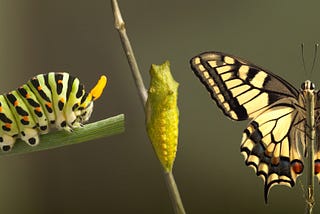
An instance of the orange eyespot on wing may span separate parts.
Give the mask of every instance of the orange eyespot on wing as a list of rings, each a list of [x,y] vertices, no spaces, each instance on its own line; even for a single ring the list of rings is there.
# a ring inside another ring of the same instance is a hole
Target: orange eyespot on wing
[[[291,162],[291,167],[294,172],[294,173],[299,174],[301,174],[302,173],[304,168],[303,163],[299,160],[295,160]],[[315,165],[316,170],[314,170],[319,172],[320,170],[320,162],[319,164],[315,164]]]
[[[320,160],[316,160],[314,165],[315,169],[315,175],[319,174],[320,172]]]

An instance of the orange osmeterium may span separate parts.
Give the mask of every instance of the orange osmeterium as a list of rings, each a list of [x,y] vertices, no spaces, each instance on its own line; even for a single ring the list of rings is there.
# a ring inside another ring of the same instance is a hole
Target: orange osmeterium
[[[94,100],[98,99],[101,95],[107,83],[107,77],[104,75],[102,75],[99,80],[95,87],[90,91],[89,95],[91,95],[93,100]]]

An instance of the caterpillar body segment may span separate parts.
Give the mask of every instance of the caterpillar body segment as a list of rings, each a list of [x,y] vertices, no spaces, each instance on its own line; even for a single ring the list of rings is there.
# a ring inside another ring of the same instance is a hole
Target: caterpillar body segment
[[[93,108],[93,101],[101,96],[107,82],[107,78],[103,75],[100,79],[95,87],[89,93],[85,92],[84,86],[80,82],[78,78],[71,76],[67,73],[51,72],[47,74],[39,74],[17,89],[6,94],[0,96],[0,147],[3,151],[7,151],[11,150],[17,138],[20,138],[31,146],[35,146],[39,144],[39,135],[48,133],[52,127],[59,129],[63,129],[67,131],[71,131],[75,128],[79,127],[90,118]]]

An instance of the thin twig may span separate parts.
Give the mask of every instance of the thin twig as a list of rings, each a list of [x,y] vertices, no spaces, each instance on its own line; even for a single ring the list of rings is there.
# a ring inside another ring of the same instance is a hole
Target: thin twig
[[[144,108],[147,100],[147,92],[142,80],[142,78],[136,61],[134,55],[129,39],[126,33],[125,24],[121,15],[117,0],[111,0],[115,21],[115,28],[118,30],[122,44],[128,60],[136,86],[138,91]],[[167,186],[173,206],[174,210],[176,214],[185,214],[185,210],[184,210],[182,201],[172,172],[165,172],[165,178]]]
[[[121,114],[116,116],[99,121],[93,123],[87,124],[80,128],[75,129],[74,131],[70,133],[65,131],[57,131],[49,133],[45,135],[40,135],[40,141],[39,145],[32,147],[28,145],[24,142],[18,139],[14,146],[10,152],[0,152],[0,157],[5,156],[17,154],[21,154],[50,149],[84,142],[100,138],[117,134],[124,132],[124,116],[125,115]]]
[[[124,51],[127,57],[128,62],[131,69],[134,80],[137,88],[140,95],[140,98],[143,105],[144,106],[146,102],[147,98],[147,92],[142,79],[134,54],[132,47],[126,32],[125,23],[122,18],[118,3],[116,0],[112,0],[112,7],[114,15],[115,23],[115,28],[118,30],[121,40]]]
[[[165,178],[169,193],[172,203],[175,213],[180,214],[184,214],[186,213],[184,209],[182,201],[177,187],[172,171],[168,171],[170,172],[164,172],[164,174]]]

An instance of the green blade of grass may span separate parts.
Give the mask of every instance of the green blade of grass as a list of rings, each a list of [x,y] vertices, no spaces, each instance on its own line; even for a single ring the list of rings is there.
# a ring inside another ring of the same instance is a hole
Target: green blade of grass
[[[24,142],[19,139],[15,144],[11,152],[0,152],[0,157],[5,156],[17,154],[23,154],[32,152],[45,150],[80,143],[92,140],[117,134],[124,132],[124,114],[119,115],[102,120],[93,123],[87,124],[80,128],[75,129],[74,131],[70,133],[65,131],[57,131],[46,134],[40,136],[40,141],[39,145],[32,147],[28,145]]]

